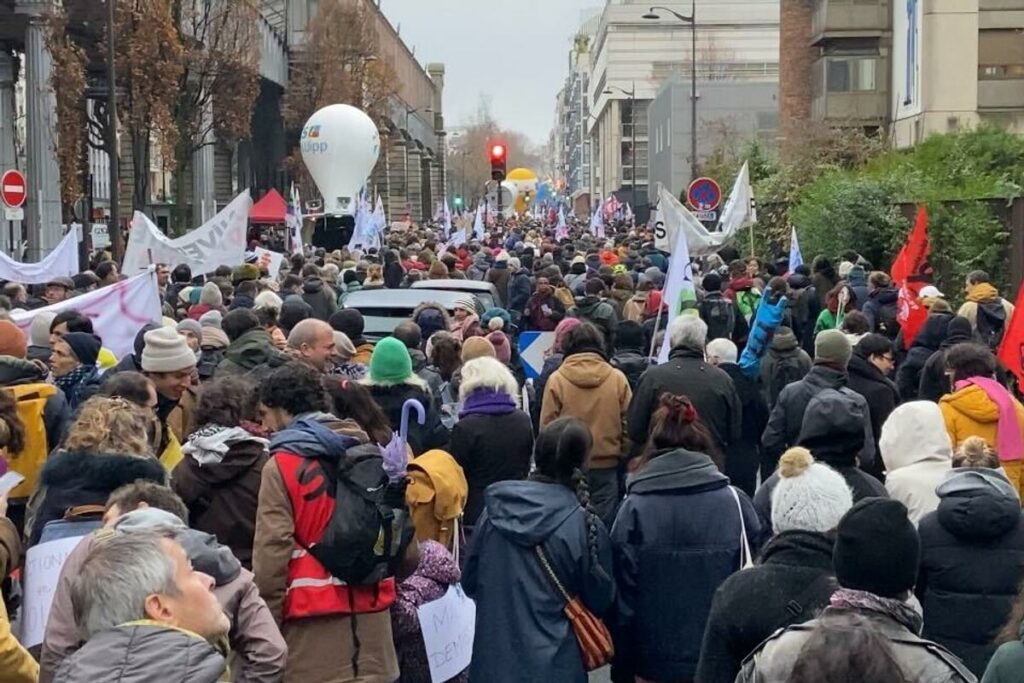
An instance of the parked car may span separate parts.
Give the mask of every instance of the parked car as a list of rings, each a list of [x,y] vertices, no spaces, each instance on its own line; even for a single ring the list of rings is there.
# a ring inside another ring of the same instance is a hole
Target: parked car
[[[455,291],[473,295],[484,306],[484,310],[496,307],[498,299],[498,292],[493,283],[469,280],[451,279],[441,279],[439,280],[423,280],[412,283],[411,289],[423,289]]]
[[[414,309],[422,303],[431,302],[439,304],[453,315],[455,302],[465,297],[466,292],[456,290],[416,288],[418,289],[372,289],[352,292],[345,297],[343,307],[358,310],[364,317],[364,337],[376,341],[391,334],[396,325],[411,318]],[[482,315],[487,308],[478,296],[472,294],[478,315]]]

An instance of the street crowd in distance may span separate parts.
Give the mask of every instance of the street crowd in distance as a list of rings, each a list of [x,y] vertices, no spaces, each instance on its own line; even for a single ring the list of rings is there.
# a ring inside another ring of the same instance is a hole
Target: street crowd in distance
[[[105,331],[75,307],[75,297],[122,282],[117,262],[98,252],[89,270],[33,287],[10,281],[0,289],[0,470],[25,477],[0,497],[0,683],[188,682],[427,683],[458,655],[466,661],[448,680],[480,682],[585,682],[592,673],[618,683],[1024,681],[1024,414],[1014,373],[996,355],[1020,319],[985,272],[971,271],[959,292],[926,286],[915,294],[927,317],[913,331],[906,326],[898,282],[856,253],[824,254],[794,268],[782,254],[743,258],[733,246],[691,262],[692,299],[671,292],[670,255],[655,249],[653,231],[625,220],[609,222],[600,238],[576,221],[564,233],[550,220],[512,220],[458,246],[447,246],[433,224],[389,231],[380,249],[326,251],[307,247],[272,277],[254,256],[203,274],[173,262],[155,267],[164,318],[138,326],[132,351],[117,358],[104,344]],[[420,614],[440,600],[470,614],[472,648],[460,633],[439,654]],[[47,607],[34,604],[45,567],[43,547],[66,547]],[[416,304],[400,311],[400,290],[417,291]],[[527,359],[527,344],[545,344],[540,360]],[[25,326],[17,312],[41,309]]]

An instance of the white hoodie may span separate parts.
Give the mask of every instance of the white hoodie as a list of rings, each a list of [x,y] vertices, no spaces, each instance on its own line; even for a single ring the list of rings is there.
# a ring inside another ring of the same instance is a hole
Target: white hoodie
[[[924,515],[936,509],[940,500],[935,492],[936,487],[951,468],[952,447],[938,404],[928,401],[913,401],[897,407],[883,425],[879,442],[880,451],[886,468],[886,488],[892,498],[901,502],[908,508],[910,520],[916,525]]]

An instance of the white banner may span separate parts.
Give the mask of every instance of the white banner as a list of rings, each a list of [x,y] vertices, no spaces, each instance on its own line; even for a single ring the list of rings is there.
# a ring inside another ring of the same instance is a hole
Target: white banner
[[[24,572],[24,591],[19,640],[24,647],[29,648],[43,643],[46,624],[57,587],[62,567],[71,553],[82,540],[82,535],[47,542],[36,545],[27,551]]]
[[[716,252],[734,236],[723,232],[709,232],[685,206],[661,185],[659,189],[659,201],[655,219],[655,247],[670,254],[679,240],[680,230],[685,234],[690,256],[706,256]]]
[[[32,320],[42,311],[58,312],[73,309],[88,317],[93,323],[94,332],[102,339],[103,346],[120,358],[133,352],[134,339],[140,328],[151,322],[160,322],[162,318],[161,302],[154,268],[119,282],[62,302],[30,311],[13,310],[10,317],[28,337]]]
[[[46,283],[58,276],[72,276],[80,272],[78,261],[78,253],[79,231],[72,228],[51,253],[39,262],[20,262],[13,259],[4,253],[0,251],[0,279],[26,284],[41,284]]]
[[[137,273],[152,264],[165,264],[172,268],[177,265],[187,264],[195,275],[211,273],[220,265],[237,266],[244,262],[249,211],[253,205],[247,189],[235,198],[211,220],[183,236],[173,240],[164,235],[154,223],[143,213],[136,211],[132,221],[132,227],[121,271],[129,275]]]
[[[257,258],[257,264],[261,269],[265,267],[271,277],[277,278],[285,260],[284,255],[258,246],[254,251]]]

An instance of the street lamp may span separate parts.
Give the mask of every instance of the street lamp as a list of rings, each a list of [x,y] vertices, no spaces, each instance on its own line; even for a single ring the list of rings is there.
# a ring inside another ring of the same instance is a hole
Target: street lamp
[[[633,203],[633,209],[635,212],[637,205],[637,191],[636,158],[637,154],[636,145],[636,132],[635,125],[636,121],[635,112],[635,82],[633,82],[631,90],[627,91],[621,87],[615,86],[607,86],[603,93],[605,95],[613,95],[613,90],[618,90],[627,96],[630,104],[631,154],[631,162],[630,166],[631,170],[631,191]]]
[[[691,165],[691,182],[697,177],[698,171],[697,146],[697,89],[696,30],[695,0],[691,0],[691,15],[687,16],[663,6],[652,6],[647,13],[641,16],[646,20],[660,20],[660,16],[655,11],[659,10],[667,12],[683,23],[690,24],[692,28],[691,33]]]
[[[420,108],[412,108],[405,104],[406,115],[405,118],[405,129],[410,139],[405,148],[406,178],[406,190],[407,202],[410,214],[409,219],[412,220],[412,206],[411,197],[409,196],[411,187],[409,169],[409,145],[412,141],[412,134],[409,127],[410,116],[418,112],[429,113],[433,112],[432,107]],[[421,211],[424,211],[424,218],[429,211],[429,208],[425,210],[423,206],[423,193],[421,187],[420,197]]]

